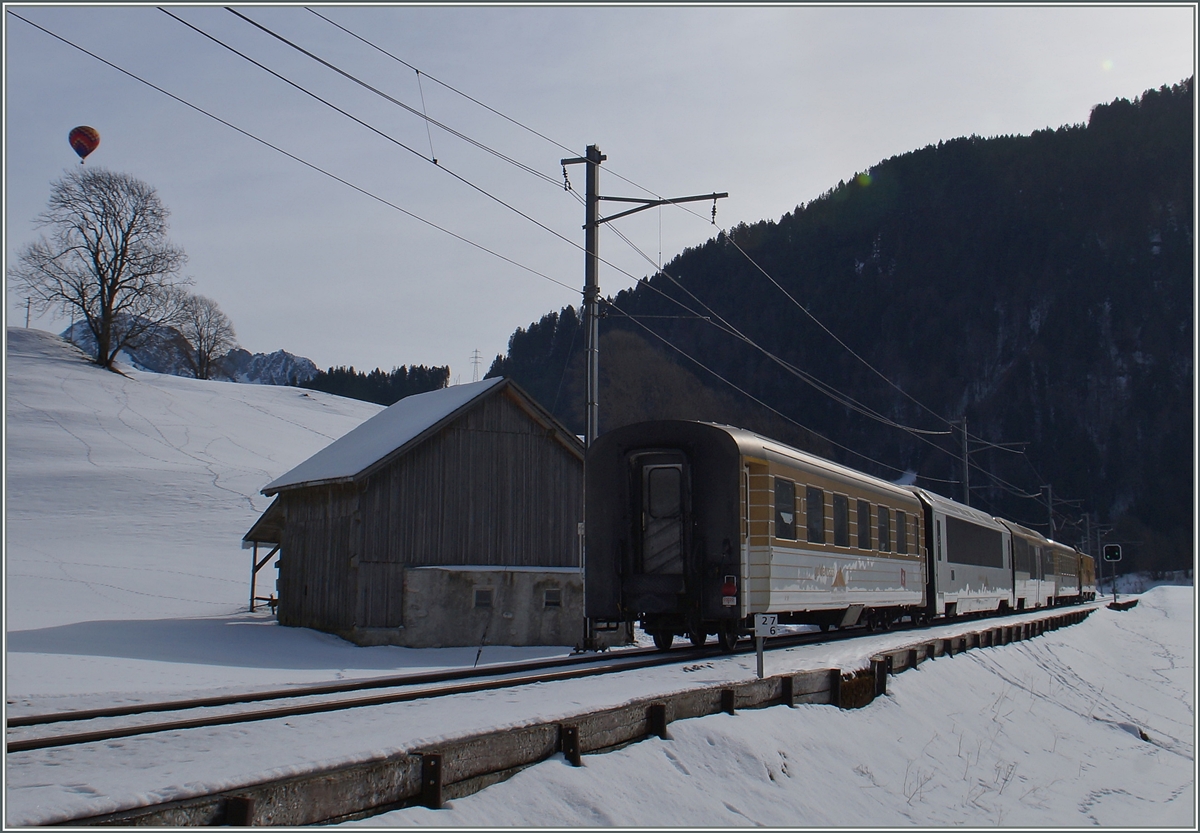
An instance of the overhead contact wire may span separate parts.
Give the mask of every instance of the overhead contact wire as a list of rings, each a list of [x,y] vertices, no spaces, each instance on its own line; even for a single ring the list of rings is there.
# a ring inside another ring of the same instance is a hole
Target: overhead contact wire
[[[554,230],[507,202],[468,180],[446,166],[429,159],[419,151],[392,137],[287,78],[192,24],[183,20],[160,7],[162,11],[186,26],[261,69],[380,136],[415,155],[424,161],[432,161],[437,167],[464,184],[566,243],[579,251],[586,251],[584,246]],[[601,258],[600,262],[636,281],[636,277],[620,267]],[[281,37],[231,9],[234,14],[275,37]],[[402,102],[397,101],[383,93],[379,93],[403,108],[419,115],[415,110]],[[317,57],[309,55],[319,62],[348,77],[353,78]],[[448,128],[443,128],[482,148],[486,147]],[[513,163],[529,171],[537,172],[521,163]],[[489,150],[492,154],[513,162],[497,152]],[[559,188],[557,181],[549,179]],[[435,124],[442,126],[435,120],[431,120]],[[545,178],[543,174],[537,173],[540,177]],[[302,48],[294,47],[303,52]]]
[[[348,72],[307,50],[264,25],[229,7],[224,7],[232,14],[297,51],[347,79],[424,120],[427,125],[432,124],[452,135],[525,171],[553,185],[557,188],[561,187],[557,180],[494,149],[430,117],[426,114],[399,100]],[[420,70],[413,68],[420,76]]]
[[[575,292],[576,288],[497,252],[416,214],[398,205],[277,146],[222,118],[201,108],[71,41],[23,17],[10,9],[6,9],[7,13],[108,66],[195,111],[309,168],[413,219],[518,268]]]
[[[498,110],[425,72],[334,21],[311,8],[306,6],[306,10],[338,29],[408,68],[421,74],[438,84],[499,117],[565,151],[574,154],[574,149],[562,144]]]
[[[630,247],[658,269],[659,273],[698,303],[724,326],[725,330],[749,346],[757,350],[783,368],[839,404],[889,427],[897,428],[914,435],[923,434],[943,434],[949,432],[933,432],[902,425],[881,414],[783,359],[762,346],[728,322],[685,287],[672,275],[656,263],[643,251],[618,230],[614,230]]]
[[[425,161],[431,161],[424,154],[382,131],[243,53],[192,24],[182,19],[159,6],[160,11],[273,76],[387,140]],[[579,249],[583,247],[497,196],[491,193],[450,169],[434,161],[435,166],[465,185],[485,196],[570,245]],[[237,13],[233,12],[240,17],[245,17]]]
[[[877,460],[833,440],[806,426],[746,391],[699,360],[640,322],[636,318],[610,302],[611,306],[624,314],[649,334],[705,371],[754,402],[792,424],[820,439],[861,459],[872,463],[881,468],[903,474],[906,470]],[[919,478],[935,482],[950,483],[955,481],[946,481],[917,474]]]
[[[899,424],[851,398],[832,387],[770,353],[738,332],[707,306],[702,304],[712,316],[720,320],[725,331],[761,351],[784,368],[840,403],[882,423],[913,434],[943,434],[949,432],[936,432]],[[951,426],[951,422],[912,396],[850,347],[783,287],[734,240],[727,230],[721,228],[721,233],[737,250],[783,294],[821,329],[856,359],[909,400],[938,419]],[[426,77],[494,114],[560,148],[569,152],[575,152],[570,148],[516,120],[464,92],[426,73],[422,73],[420,69],[329,18],[310,8],[306,10],[343,32],[421,75]],[[681,289],[699,303],[699,299],[671,276],[622,234],[614,228],[620,237]],[[660,199],[666,198],[609,168],[609,172],[619,179]],[[696,216],[701,217],[686,205],[671,202],[676,206]],[[981,473],[994,478],[990,472],[976,466]],[[659,291],[666,298],[679,303],[677,299]],[[632,279],[638,280],[627,272],[617,269]],[[1017,496],[1028,496],[1018,489]],[[977,441],[984,442],[981,438],[976,437]]]
[[[684,286],[659,264],[657,264],[637,246],[618,230],[614,228],[614,232],[628,245],[649,262],[665,277],[691,297],[721,323],[721,329],[737,338],[753,348],[759,351],[786,370],[812,386],[819,391],[835,401],[869,418],[875,419],[885,425],[899,429],[907,432],[915,438],[952,457],[957,458],[956,454],[919,435],[925,434],[944,435],[951,432],[937,432],[918,429],[900,424],[878,413],[804,371],[770,352],[739,331],[716,313]],[[1030,494],[1000,477],[992,472],[970,461],[968,456],[968,464],[1004,490],[1017,497],[1032,499],[1038,499],[1040,495]],[[740,251],[782,291],[787,294],[772,277],[758,266],[749,255],[738,247]],[[808,311],[804,310],[807,314],[833,337],[841,343],[839,339],[813,316]],[[936,413],[905,393],[911,399],[923,408],[942,420]],[[675,299],[659,290],[660,294],[669,299],[679,303],[678,299]],[[846,349],[870,367],[869,363],[857,356],[850,348]],[[645,281],[644,285],[654,288],[652,284]],[[872,367],[871,369],[884,378],[881,373]],[[903,394],[903,390],[893,384],[895,388]],[[800,306],[796,300],[788,295],[793,302]],[[960,481],[942,481],[938,482],[952,483]]]

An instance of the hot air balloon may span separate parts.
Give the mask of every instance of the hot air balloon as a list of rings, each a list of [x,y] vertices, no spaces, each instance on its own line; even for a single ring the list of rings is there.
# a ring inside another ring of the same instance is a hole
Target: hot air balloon
[[[71,146],[79,156],[83,165],[86,156],[93,152],[100,142],[99,132],[90,126],[78,126],[71,130],[68,137]]]

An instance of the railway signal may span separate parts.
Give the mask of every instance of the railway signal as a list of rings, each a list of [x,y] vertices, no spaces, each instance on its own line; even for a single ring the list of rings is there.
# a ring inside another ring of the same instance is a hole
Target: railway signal
[[[1102,555],[1103,562],[1117,562],[1121,560],[1121,545],[1117,544],[1107,544],[1103,546]],[[1113,590],[1113,599],[1115,603],[1117,598],[1116,585],[1116,574],[1114,565],[1112,578]]]

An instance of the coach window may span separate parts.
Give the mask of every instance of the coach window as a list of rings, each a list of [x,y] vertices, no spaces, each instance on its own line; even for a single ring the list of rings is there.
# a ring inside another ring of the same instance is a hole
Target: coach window
[[[896,552],[903,554],[907,554],[908,550],[907,543],[908,534],[907,523],[907,516],[905,512],[897,510],[896,515]]]
[[[795,482],[781,478],[775,478],[775,532],[776,538],[796,540],[795,507]]]
[[[806,491],[807,541],[815,543],[825,543],[824,526],[824,497],[823,490],[809,486]]]
[[[877,506],[878,518],[878,547],[881,552],[887,552],[891,550],[891,510],[883,505]]]
[[[835,493],[832,497],[833,509],[834,545],[842,547],[850,547],[849,519],[849,501],[847,496]]]
[[[857,508],[858,548],[864,550],[870,550],[872,547],[870,505],[868,501],[858,500]]]

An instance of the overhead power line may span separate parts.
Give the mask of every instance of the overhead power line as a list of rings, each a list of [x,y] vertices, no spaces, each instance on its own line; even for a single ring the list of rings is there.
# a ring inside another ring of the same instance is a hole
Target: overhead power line
[[[767,350],[731,325],[723,318],[718,315],[670,275],[667,276],[674,284],[703,306],[709,312],[711,317],[720,321],[723,329],[761,352],[789,372],[806,382],[844,406],[889,426],[914,433],[936,433],[902,425],[878,413],[813,376],[789,363]],[[419,112],[321,58],[259,23],[236,11],[227,9],[240,18],[253,25],[334,71],[374,92],[387,100],[404,108],[410,112],[458,136],[463,135],[428,117],[425,113]],[[335,23],[328,18],[309,9],[314,14],[327,22],[416,72],[418,76],[422,74],[420,69],[375,45],[368,40]],[[442,84],[448,88],[490,111],[507,119],[525,128],[525,126],[494,109],[452,87]],[[623,234],[617,231],[618,236],[640,255],[654,266],[655,262]],[[552,143],[558,144],[544,135],[526,127],[530,131]],[[677,202],[663,198],[662,203],[677,204]],[[497,153],[496,155],[509,161],[509,158]],[[483,147],[480,143],[467,139],[478,146]],[[658,264],[659,272],[666,274]],[[425,73],[426,77],[437,80]],[[559,146],[569,150],[566,146]]]
[[[574,149],[562,144],[462,91],[438,79],[426,72],[407,62],[311,8],[306,8],[306,10],[338,29],[397,62],[490,112],[520,128],[550,143],[567,152],[574,153]]]
[[[925,432],[926,434],[941,433],[905,426],[886,417],[766,350],[732,326],[695,297],[697,297],[618,231],[618,237],[711,314],[709,316],[701,316],[678,299],[663,292],[647,281],[642,282],[660,294],[697,316],[710,321],[711,324],[760,351],[783,369],[801,379],[843,406],[915,436]],[[156,86],[145,80],[10,11],[10,14],[197,111],[333,179],[421,222],[533,274],[576,292],[577,289],[452,232],[313,164],[308,162]],[[343,115],[425,160],[431,161],[462,182],[576,248],[582,247],[499,198],[439,164],[433,159],[393,138],[164,9],[161,10],[175,19],[288,84],[309,95]],[[227,8],[228,11],[323,65],[426,121],[465,141],[556,186],[563,187],[554,179],[429,117],[422,111],[419,111],[381,91],[299,46],[240,13]],[[949,421],[921,403],[893,382],[884,374],[855,352],[793,296],[764,269],[733,238],[727,230],[721,229],[722,234],[759,271],[796,306],[844,349],[908,399],[949,425]],[[563,149],[571,149],[426,73],[311,9],[307,10],[342,31],[412,69],[420,76],[422,75],[531,133]],[[970,463],[994,481],[1016,494],[1028,496],[1011,484],[973,463]],[[629,272],[605,260],[601,261],[632,280],[639,280]],[[649,193],[654,192],[612,170],[613,175]],[[867,460],[871,459],[839,444],[825,440]],[[899,471],[897,468],[873,460],[870,462]],[[762,404],[760,400],[737,388],[744,395]],[[696,214],[685,206],[679,206],[690,213]],[[671,348],[681,353],[673,344]],[[578,195],[570,192],[578,200]],[[950,455],[938,446],[931,444]]]
[[[426,161],[431,161],[419,151],[396,139],[286,77],[255,60],[203,30],[160,7],[162,11],[186,26],[259,68],[380,136]],[[434,163],[436,167],[471,188],[578,250],[586,251],[579,243],[549,227],[494,194],[479,186],[442,164]],[[636,281],[636,277],[622,268],[601,258],[602,263]],[[415,113],[412,108],[383,94],[385,98]],[[322,59],[313,56],[316,60],[325,63]],[[529,169],[520,163],[515,163],[524,168]],[[557,181],[551,180],[559,188]],[[469,139],[474,144],[479,144]]]
[[[168,91],[40,25],[29,20],[10,9],[6,9],[7,13],[67,45],[201,114],[231,129],[244,136],[366,196],[436,230],[514,266],[574,292],[578,289],[504,255],[404,208],[306,160]]]
[[[561,187],[556,179],[510,157],[430,117],[424,112],[416,109],[311,52],[266,26],[231,8],[225,7],[230,13],[320,64],[378,96],[424,120],[427,125],[432,124],[456,137],[509,163],[557,188]],[[429,158],[436,165],[438,160]]]
[[[884,424],[902,430],[953,457],[953,453],[923,439],[920,435],[947,435],[949,431],[931,431],[901,424],[881,414],[767,350],[733,326],[700,300],[620,231],[612,227],[620,239],[652,265],[664,276],[711,314],[700,316],[677,299],[664,293],[648,281],[643,284],[653,288],[666,298],[679,305],[696,317],[702,318],[762,353],[785,370],[845,407]],[[727,230],[722,229],[721,233],[749,262],[798,308],[845,350],[905,397],[949,426],[952,422],[914,398],[850,347],[791,294],[741,247]],[[565,146],[459,90],[424,73],[427,77],[489,111],[559,147],[570,150]],[[315,11],[307,10],[349,35],[421,75],[420,69]],[[1017,495],[1028,496],[1022,491],[969,461],[985,475]],[[617,177],[649,193],[655,192],[613,171]],[[656,195],[665,204],[671,201]],[[617,269],[632,278],[628,271]],[[694,214],[688,207],[678,205]]]
[[[844,406],[891,427],[906,431],[916,438],[920,435],[947,435],[950,431],[933,431],[899,424],[766,350],[739,331],[705,305],[692,293],[616,228],[612,227],[620,239],[652,265],[655,269],[710,312],[710,316],[699,316],[677,299],[659,290],[647,281],[642,283],[687,310],[694,316],[702,318],[761,352],[788,372],[796,376]],[[903,396],[950,427],[954,423],[915,398],[854,350],[789,292],[736,241],[727,229],[721,228],[721,236],[735,247],[739,253],[792,303],[842,348]],[[570,152],[570,148],[454,87],[439,80],[367,39],[309,8],[309,12],[347,34],[417,73],[426,77],[494,114],[560,148]],[[1015,495],[1029,497],[1027,493],[968,460],[968,465],[973,466]],[[608,172],[631,185],[654,195],[665,204],[672,202],[654,191],[622,175],[617,171],[607,167]],[[671,203],[700,218],[691,208],[681,203]],[[968,434],[969,438],[990,446],[996,445]],[[953,456],[951,452],[931,443],[935,447]],[[629,272],[618,268],[621,273],[633,278]]]
[[[247,55],[163,8],[158,8],[166,14],[186,26],[280,80],[348,118],[390,142],[410,152],[425,161],[430,161],[419,151],[373,126]],[[572,246],[580,248],[578,243],[552,229],[523,211],[445,166],[434,161],[431,163],[455,179]],[[551,180],[557,186],[557,181]],[[245,17],[235,12],[240,17]]]

